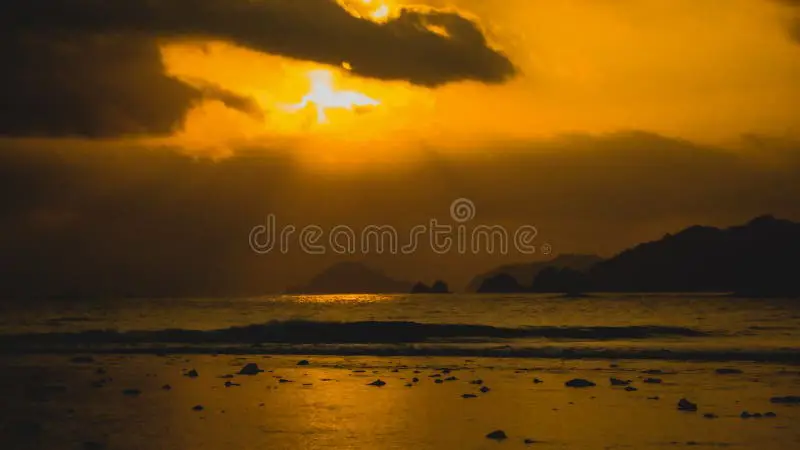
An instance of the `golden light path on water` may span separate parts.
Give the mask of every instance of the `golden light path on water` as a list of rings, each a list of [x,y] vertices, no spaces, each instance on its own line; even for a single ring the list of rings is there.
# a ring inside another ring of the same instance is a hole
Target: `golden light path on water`
[[[403,295],[371,294],[322,294],[318,295],[296,295],[286,296],[285,298],[297,303],[369,303],[386,302],[403,299]]]

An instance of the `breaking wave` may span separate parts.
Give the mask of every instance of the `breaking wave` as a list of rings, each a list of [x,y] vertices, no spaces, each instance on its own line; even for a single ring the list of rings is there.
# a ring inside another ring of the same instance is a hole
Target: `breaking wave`
[[[210,344],[235,343],[239,344],[276,343],[310,344],[315,343],[412,343],[436,341],[447,341],[538,338],[588,340],[645,339],[660,336],[693,337],[706,336],[705,332],[683,327],[653,326],[531,327],[507,328],[484,325],[452,324],[434,324],[410,322],[350,322],[274,321],[267,323],[213,330],[168,329],[162,330],[134,331],[100,330],[77,332],[39,333],[8,335],[0,335],[0,347],[33,345],[54,343],[67,344],[132,344],[165,343]]]
[[[73,353],[77,352],[135,354],[243,354],[415,356],[502,357],[523,358],[600,359],[660,359],[694,361],[752,361],[800,364],[800,351],[795,348],[758,349],[706,347],[701,341],[715,336],[708,332],[683,327],[657,326],[528,327],[512,328],[462,324],[431,324],[411,322],[348,322],[277,321],[269,323],[212,330],[171,329],[132,331],[103,330],[72,332],[14,334],[0,335],[0,353]]]

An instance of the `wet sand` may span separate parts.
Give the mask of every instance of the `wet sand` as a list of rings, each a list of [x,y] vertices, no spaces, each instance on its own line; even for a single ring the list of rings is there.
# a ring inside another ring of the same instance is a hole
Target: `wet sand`
[[[771,397],[800,395],[800,366],[759,364],[686,363],[663,361],[608,361],[415,357],[409,358],[365,357],[186,355],[154,356],[149,355],[55,356],[2,356],[1,360],[0,449],[285,449],[344,448],[350,449],[647,448],[714,447],[773,449],[800,448],[800,405],[772,403]],[[595,387],[573,388],[564,384],[579,377],[596,383]],[[255,375],[236,375],[249,362],[265,370]],[[697,411],[679,411],[677,405],[683,397],[698,405]],[[610,377],[631,381],[630,386],[611,386]],[[507,439],[487,439],[487,434],[502,430]],[[763,417],[741,418],[744,411]],[[726,374],[716,373],[719,368],[735,369]],[[387,384],[380,386],[368,385],[379,379]],[[648,377],[662,382],[646,383]],[[195,369],[197,377],[186,376]]]

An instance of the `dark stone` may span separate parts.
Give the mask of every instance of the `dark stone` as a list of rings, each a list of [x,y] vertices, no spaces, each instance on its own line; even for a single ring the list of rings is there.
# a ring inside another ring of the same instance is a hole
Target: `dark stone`
[[[496,440],[503,440],[507,439],[507,436],[505,432],[501,430],[496,430],[486,435],[486,438]]]
[[[239,374],[242,375],[249,375],[247,376],[257,375],[258,373],[265,372],[261,369],[260,369],[256,363],[249,363],[240,369]]]
[[[596,384],[588,380],[582,379],[573,379],[566,382],[564,385],[568,387],[579,388],[593,387],[597,385]]]
[[[721,375],[738,374],[743,374],[742,370],[738,369],[730,368],[719,368],[715,370],[716,373]]]
[[[800,396],[780,396],[778,397],[772,397],[770,400],[771,403],[780,404],[800,404]]]
[[[688,400],[684,398],[682,398],[678,403],[677,408],[682,411],[690,411],[692,412],[697,411],[698,408],[697,405]]]
[[[610,382],[612,386],[626,386],[630,384],[632,382],[629,380],[622,380],[617,378],[611,377]]]

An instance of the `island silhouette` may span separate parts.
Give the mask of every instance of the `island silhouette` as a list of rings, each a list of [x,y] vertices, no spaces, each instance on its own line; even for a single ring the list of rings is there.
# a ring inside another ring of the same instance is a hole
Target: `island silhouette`
[[[726,228],[694,225],[674,234],[667,234],[660,240],[639,244],[607,259],[592,255],[564,254],[550,260],[502,266],[474,277],[465,290],[480,293],[560,293],[575,297],[588,292],[730,293],[740,296],[755,297],[796,296],[800,294],[795,261],[800,252],[800,223],[764,215],[755,218],[745,224]],[[348,261],[334,264],[309,280],[305,285],[288,289],[287,294],[347,294],[446,293],[451,291],[446,281],[438,280],[430,286],[422,282],[414,284],[394,278],[364,263]]]

